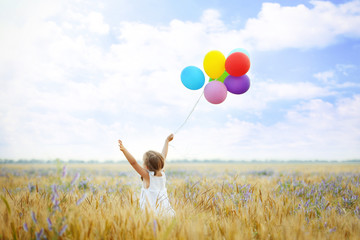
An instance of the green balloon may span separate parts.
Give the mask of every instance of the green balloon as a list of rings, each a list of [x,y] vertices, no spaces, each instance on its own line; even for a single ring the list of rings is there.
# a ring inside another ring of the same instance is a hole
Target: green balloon
[[[216,80],[222,82],[224,82],[225,78],[230,74],[225,71],[224,72],[218,79],[215,79],[209,78],[209,82]]]

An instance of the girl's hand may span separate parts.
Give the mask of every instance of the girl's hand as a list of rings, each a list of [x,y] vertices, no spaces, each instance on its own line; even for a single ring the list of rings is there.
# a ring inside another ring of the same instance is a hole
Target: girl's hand
[[[174,134],[170,134],[167,138],[166,140],[169,142],[173,140],[174,136]]]
[[[123,150],[124,152],[125,148],[123,145],[121,140],[118,140],[119,147],[122,152]]]

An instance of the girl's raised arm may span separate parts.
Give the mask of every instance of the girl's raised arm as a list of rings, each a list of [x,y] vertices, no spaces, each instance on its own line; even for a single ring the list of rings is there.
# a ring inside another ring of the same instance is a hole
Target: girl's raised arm
[[[170,134],[166,139],[163,147],[162,154],[164,158],[165,159],[166,159],[168,151],[168,146],[169,142],[173,140],[174,136],[173,134]]]
[[[121,150],[128,161],[131,165],[136,171],[137,172],[145,179],[149,179],[149,175],[147,171],[138,164],[136,160],[128,151],[123,145],[121,140],[118,140],[120,150]]]

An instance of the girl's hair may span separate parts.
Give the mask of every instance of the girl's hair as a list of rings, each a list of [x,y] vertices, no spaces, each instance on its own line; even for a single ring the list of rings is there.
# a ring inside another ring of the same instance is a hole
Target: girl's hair
[[[158,152],[150,150],[151,151],[147,151],[144,155],[144,164],[147,168],[149,171],[153,171],[156,172],[161,170],[162,168],[163,170],[165,160],[164,159],[163,155]],[[143,177],[141,177],[141,180],[143,180]]]
[[[144,155],[144,163],[146,167],[147,167],[149,171],[153,171],[155,172],[160,170],[163,169],[164,165],[164,159],[163,155],[158,152],[154,151],[147,151]]]

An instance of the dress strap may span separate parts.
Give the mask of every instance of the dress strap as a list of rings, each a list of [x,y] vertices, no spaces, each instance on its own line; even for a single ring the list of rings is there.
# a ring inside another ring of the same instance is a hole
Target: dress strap
[[[149,174],[149,176],[157,177],[161,177],[159,176],[155,176],[155,172],[153,171],[151,171],[147,170]],[[160,170],[160,171],[163,177],[165,174],[166,173],[162,170]]]

